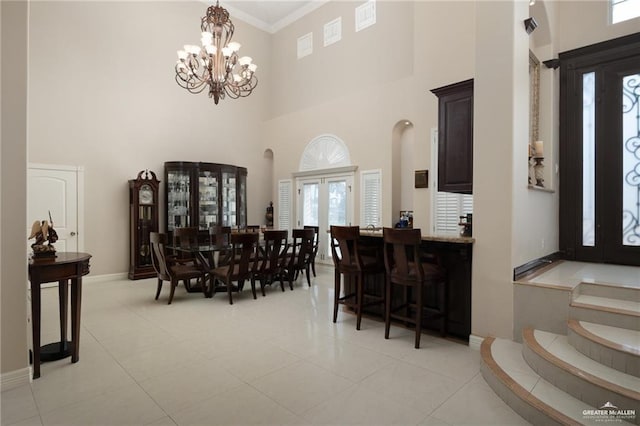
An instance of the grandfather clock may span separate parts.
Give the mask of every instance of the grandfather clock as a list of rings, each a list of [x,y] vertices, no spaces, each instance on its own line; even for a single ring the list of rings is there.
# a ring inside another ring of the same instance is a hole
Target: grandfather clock
[[[159,203],[159,183],[154,172],[147,170],[139,171],[136,179],[129,180],[130,212],[130,265],[128,277],[132,280],[155,277],[156,273],[152,265],[150,239],[149,238],[150,232],[159,232],[159,218],[158,213]]]

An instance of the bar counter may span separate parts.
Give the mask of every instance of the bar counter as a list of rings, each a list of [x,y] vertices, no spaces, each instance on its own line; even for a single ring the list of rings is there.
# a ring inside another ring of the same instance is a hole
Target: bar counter
[[[423,235],[421,247],[425,252],[437,255],[440,259],[443,267],[447,270],[449,280],[447,301],[449,310],[449,315],[447,324],[448,334],[468,341],[471,330],[471,319],[472,249],[475,239],[471,237]],[[363,244],[382,247],[382,230],[370,230],[362,229],[360,235]],[[436,288],[427,288],[424,298],[426,306],[436,307],[437,295]],[[439,330],[440,322],[424,320],[423,328]],[[384,282],[381,278],[368,284],[377,287],[376,291],[384,291]],[[382,315],[382,310],[374,307],[368,313],[376,315]]]

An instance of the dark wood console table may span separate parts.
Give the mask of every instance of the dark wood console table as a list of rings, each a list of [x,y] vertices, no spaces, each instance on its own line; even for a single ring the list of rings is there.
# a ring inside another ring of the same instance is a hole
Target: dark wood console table
[[[58,252],[56,258],[30,258],[29,263],[29,278],[31,285],[32,332],[33,346],[33,379],[40,378],[40,361],[50,361],[64,358],[70,355],[72,363],[78,362],[79,356],[80,318],[81,308],[82,276],[89,274],[89,260],[92,256],[88,253],[70,252]],[[40,347],[41,303],[41,283],[59,282],[60,342],[53,343]],[[69,279],[71,283],[71,341],[67,341],[67,325],[68,285]]]

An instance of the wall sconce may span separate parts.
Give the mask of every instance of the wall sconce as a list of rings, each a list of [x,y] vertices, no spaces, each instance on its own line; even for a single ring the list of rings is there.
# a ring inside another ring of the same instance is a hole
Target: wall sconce
[[[527,34],[531,34],[537,27],[538,25],[536,21],[533,17],[531,17],[524,20],[524,24]]]

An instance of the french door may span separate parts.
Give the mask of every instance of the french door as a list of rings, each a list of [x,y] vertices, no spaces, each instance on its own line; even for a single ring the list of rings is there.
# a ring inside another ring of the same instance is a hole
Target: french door
[[[353,198],[352,194],[353,176],[349,174],[340,176],[317,176],[297,179],[297,214],[296,225],[300,228],[306,225],[319,226],[319,246],[316,260],[320,263],[332,263],[331,256],[330,236],[327,231],[331,225],[351,225],[353,214]]]
[[[597,53],[593,51],[598,45],[588,48],[585,54],[569,57],[565,63],[561,54],[561,100],[561,154],[560,237],[561,246],[571,259],[588,261],[640,265],[640,36],[634,44],[623,43],[623,49],[607,41]]]

